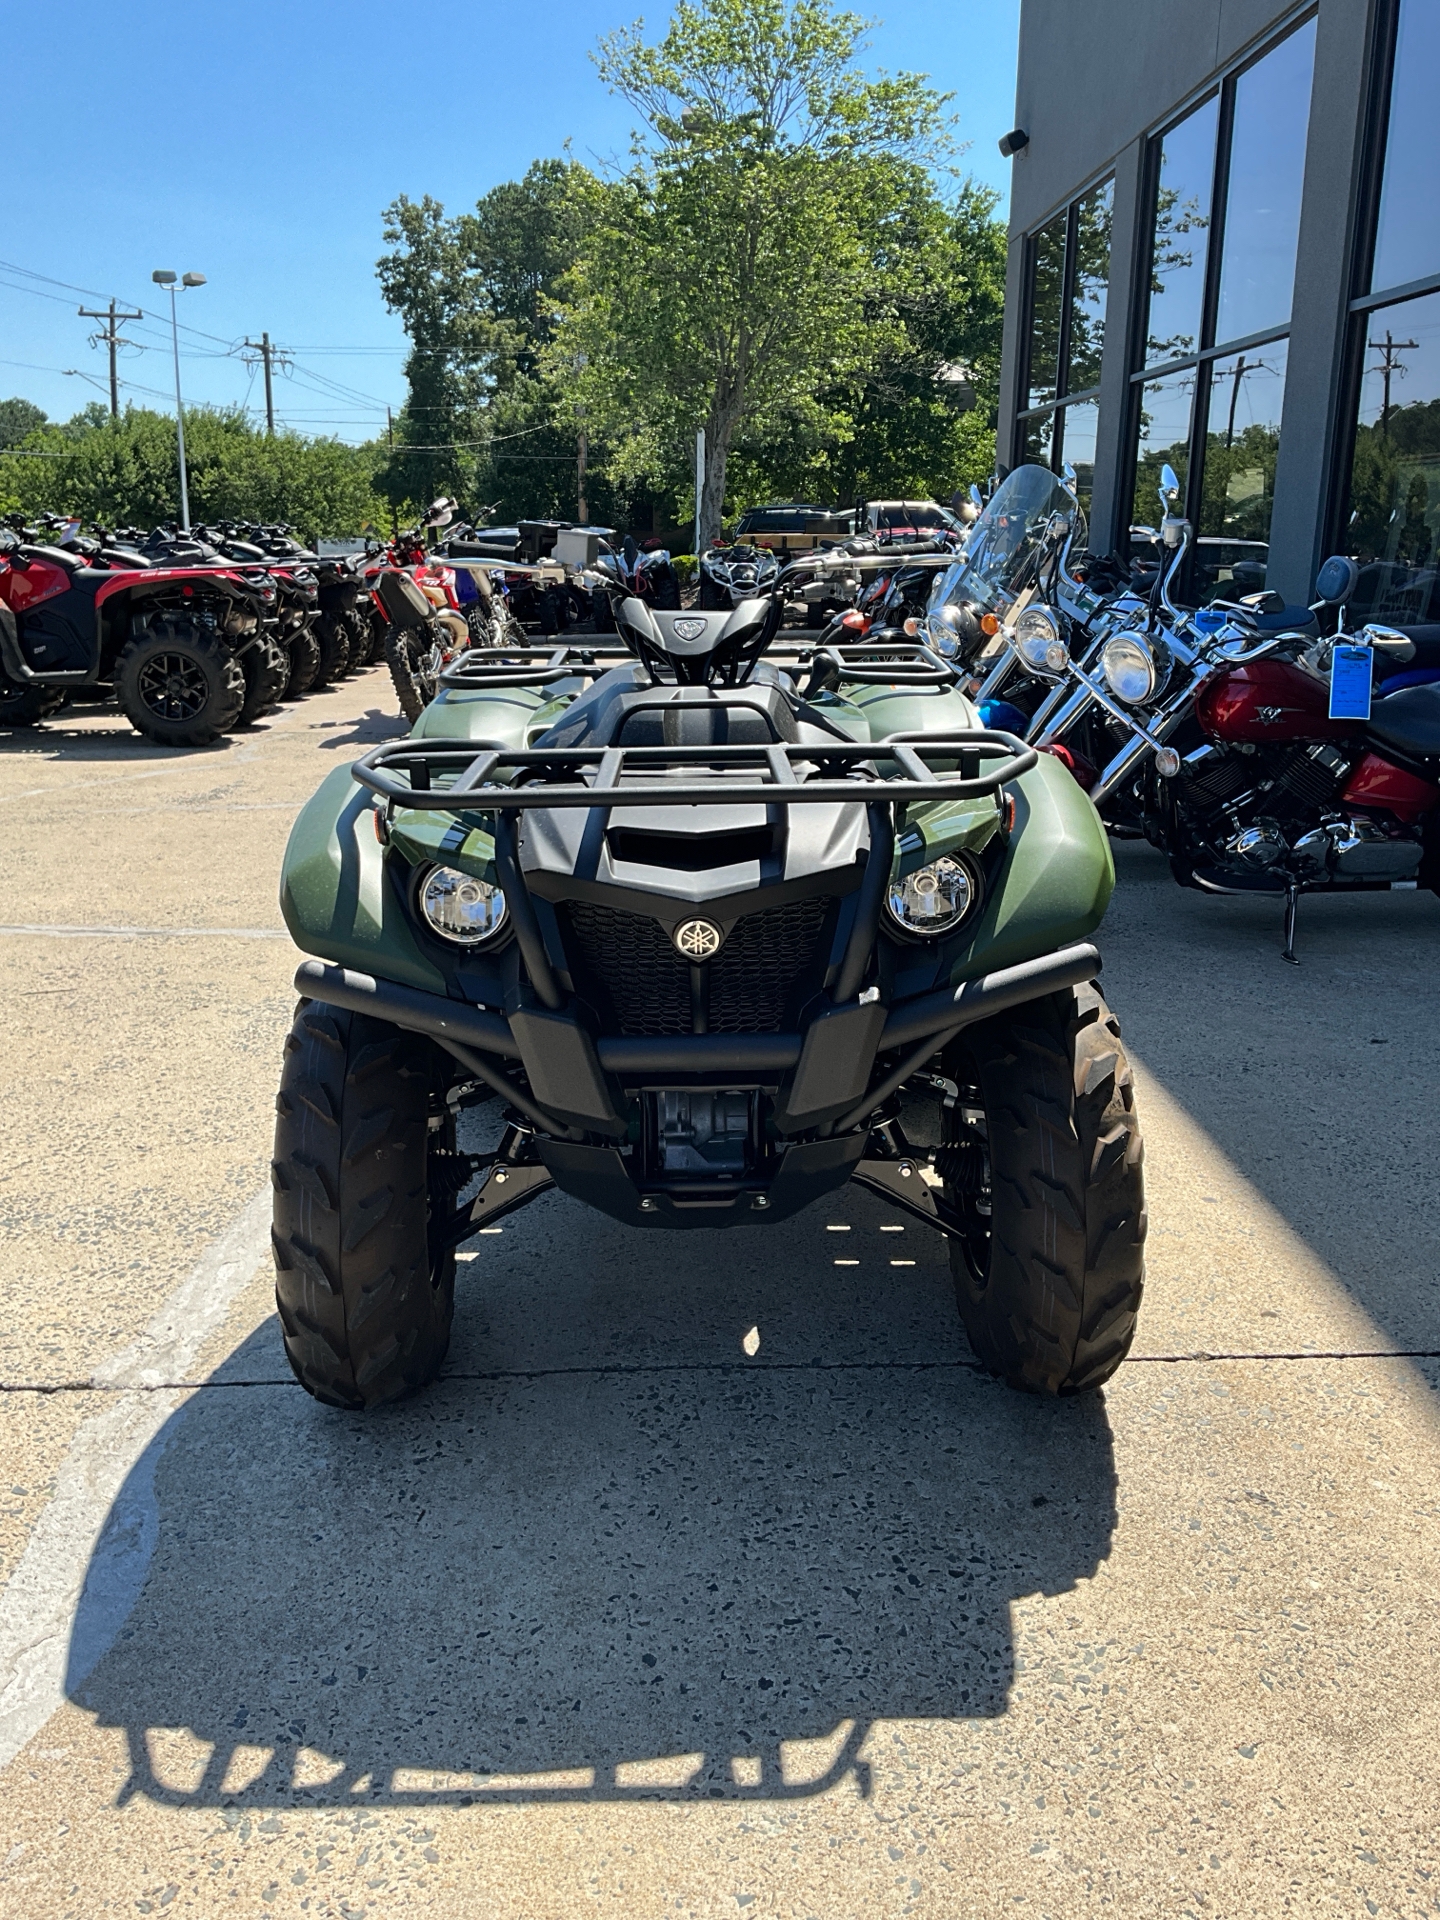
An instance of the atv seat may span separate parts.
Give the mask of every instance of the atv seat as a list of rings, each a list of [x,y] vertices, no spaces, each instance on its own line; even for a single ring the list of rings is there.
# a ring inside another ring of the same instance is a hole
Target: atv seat
[[[704,700],[670,698],[628,707],[613,744],[623,746],[678,746],[769,745],[782,738],[767,707],[759,700],[714,694]]]
[[[1367,734],[1375,743],[1412,758],[1440,758],[1440,683],[1406,687],[1374,702]]]

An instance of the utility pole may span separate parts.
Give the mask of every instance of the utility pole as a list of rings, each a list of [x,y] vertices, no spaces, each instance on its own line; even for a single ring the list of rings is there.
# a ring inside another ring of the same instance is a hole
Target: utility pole
[[[268,435],[273,438],[275,433],[273,398],[272,369],[275,363],[289,364],[288,356],[272,345],[268,332],[263,332],[261,341],[257,343],[246,337],[242,357],[255,356],[264,364],[265,397]],[[252,366],[257,363],[255,357],[249,357],[246,362]]]
[[[107,310],[78,309],[79,317],[89,317],[108,322],[108,326],[90,337],[93,344],[106,343],[109,353],[110,409],[112,418],[118,418],[117,348],[122,345],[134,345],[120,338],[116,325],[131,320],[139,320],[144,317],[141,311],[119,312],[116,301],[112,297]]]
[[[578,505],[577,518],[580,525],[588,525],[588,508],[585,491],[585,481],[588,446],[585,426],[581,420],[578,436],[577,484]]]
[[[1246,357],[1241,353],[1232,374],[1232,391],[1230,399],[1226,439],[1227,450],[1233,446],[1235,419],[1241,380],[1247,369]]]
[[[1391,384],[1394,377],[1403,377],[1407,370],[1397,357],[1401,351],[1416,349],[1419,343],[1415,340],[1395,342],[1388,328],[1383,341],[1373,340],[1366,343],[1370,349],[1378,351],[1382,356],[1382,371],[1383,393],[1381,424],[1382,433],[1388,437],[1388,426],[1391,409]]]

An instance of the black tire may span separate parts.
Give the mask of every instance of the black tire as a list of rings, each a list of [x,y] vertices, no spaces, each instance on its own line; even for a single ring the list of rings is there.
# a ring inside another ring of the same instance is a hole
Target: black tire
[[[951,1142],[937,1157],[949,1204],[967,1223],[967,1240],[950,1244],[959,1308],[972,1348],[988,1369],[1023,1390],[1065,1397],[1101,1386],[1130,1350],[1143,1290],[1146,1223],[1142,1140],[1119,1025],[1093,984],[1037,999],[967,1030],[945,1053],[945,1071],[984,1114],[983,1125],[965,1132],[963,1116],[954,1118]]]
[[[827,608],[820,602],[806,602],[806,617],[805,624],[808,631],[821,631],[828,623],[829,616]]]
[[[616,630],[616,623],[610,594],[605,590],[597,588],[592,590],[591,600],[592,612],[592,625],[596,633],[608,633]]]
[[[41,684],[18,685],[8,680],[0,679],[0,728],[17,729],[32,729],[64,706],[67,696],[64,690]]]
[[[368,665],[380,665],[386,662],[386,645],[388,634],[388,625],[376,611],[367,617],[368,649],[366,657]]]
[[[413,724],[433,696],[433,690],[421,668],[421,648],[423,643],[412,629],[391,629],[387,632],[385,653],[390,675],[404,717]]]
[[[414,1393],[435,1378],[447,1352],[453,1313],[455,1263],[453,1249],[431,1254],[432,1188],[437,1219],[444,1218],[442,1156],[453,1151],[453,1119],[432,1130],[431,1118],[444,1112],[445,1058],[426,1040],[378,1020],[302,1000],[288,1038],[279,1094],[272,1169],[277,1303],[288,1361],[306,1391],[330,1405],[357,1411]]]
[[[209,745],[236,725],[245,702],[246,686],[240,663],[222,640],[183,616],[168,614],[126,643],[115,662],[114,681],[118,703],[137,732],[158,743],[181,748]]]
[[[346,610],[341,617],[348,645],[347,677],[356,675],[370,664],[370,645],[368,628],[363,616],[357,609]]]
[[[285,700],[296,699],[313,688],[320,661],[319,644],[310,628],[303,625],[290,630],[283,644],[288,655],[290,671],[284,695]]]
[[[318,690],[344,676],[349,665],[350,651],[348,633],[342,624],[330,614],[322,613],[313,631],[318,644],[319,664],[312,686]]]
[[[265,634],[239,658],[245,682],[245,696],[237,725],[248,725],[278,706],[285,695],[291,672],[290,656],[277,640]]]

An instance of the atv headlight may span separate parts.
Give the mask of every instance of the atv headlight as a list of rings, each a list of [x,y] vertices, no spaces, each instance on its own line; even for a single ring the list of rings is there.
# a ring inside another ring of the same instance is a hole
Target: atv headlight
[[[1101,669],[1112,693],[1119,699],[1131,705],[1142,705],[1153,696],[1159,683],[1160,675],[1155,657],[1146,641],[1134,632],[1118,636],[1107,643],[1101,652]]]
[[[966,862],[953,856],[946,856],[891,881],[886,903],[890,918],[906,932],[931,937],[953,930],[969,911],[979,895],[978,879]]]
[[[506,903],[502,890],[490,883],[449,867],[435,867],[425,876],[419,891],[419,907],[428,926],[443,939],[466,946],[478,946],[498,935],[506,919]]]
[[[1043,605],[1033,605],[1022,611],[1015,624],[1015,645],[1025,665],[1035,672],[1046,673],[1063,672],[1069,661],[1069,653],[1061,635],[1058,618],[1052,610]]]

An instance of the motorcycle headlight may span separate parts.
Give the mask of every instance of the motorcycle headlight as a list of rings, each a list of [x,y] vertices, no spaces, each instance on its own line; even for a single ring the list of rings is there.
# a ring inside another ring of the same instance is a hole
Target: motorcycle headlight
[[[1108,642],[1101,652],[1101,669],[1111,692],[1119,699],[1131,705],[1142,705],[1154,695],[1160,678],[1155,657],[1146,641],[1136,634],[1123,634]]]
[[[892,881],[885,904],[893,923],[908,933],[933,937],[953,930],[969,912],[979,896],[979,878],[965,861],[952,855],[943,857]]]
[[[935,652],[947,659],[954,658],[959,651],[959,642],[954,626],[939,613],[930,613],[926,619],[926,635],[929,643]]]
[[[1069,654],[1061,635],[1058,618],[1052,610],[1043,605],[1033,605],[1022,611],[1015,624],[1015,645],[1023,661],[1032,671],[1044,673],[1063,671],[1068,664]]]
[[[448,941],[468,947],[478,946],[494,938],[502,929],[507,914],[503,891],[490,883],[454,869],[436,866],[425,876],[418,894],[421,913],[431,930]]]

